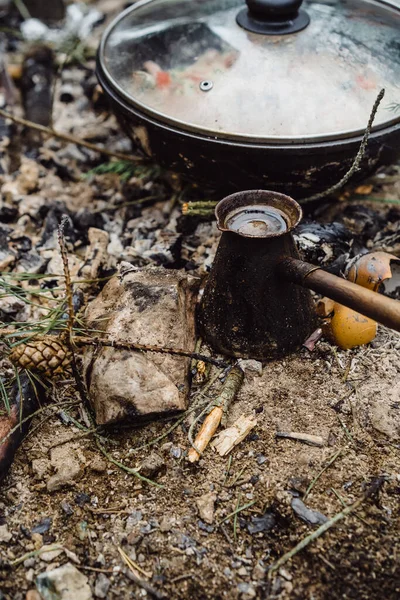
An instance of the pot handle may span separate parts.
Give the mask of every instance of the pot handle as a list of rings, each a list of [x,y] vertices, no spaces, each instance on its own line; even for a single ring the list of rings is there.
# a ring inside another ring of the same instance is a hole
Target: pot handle
[[[279,274],[288,280],[319,293],[356,311],[390,328],[400,332],[400,301],[385,296],[327,272],[316,266],[298,259],[288,258],[279,263]]]
[[[310,19],[308,15],[305,11],[300,9],[303,0],[246,0],[247,8],[241,10],[237,16],[237,23],[242,27],[251,32],[267,35],[283,35],[300,31],[309,25]]]

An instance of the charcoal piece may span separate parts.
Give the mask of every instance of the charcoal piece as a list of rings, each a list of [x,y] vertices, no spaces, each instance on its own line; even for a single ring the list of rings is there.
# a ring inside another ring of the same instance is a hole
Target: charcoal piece
[[[59,21],[65,17],[65,5],[63,0],[53,0],[49,1],[37,0],[24,0],[24,3],[31,17],[49,23]]]
[[[347,206],[339,217],[340,221],[350,230],[365,241],[369,240],[379,232],[385,224],[386,220],[380,213],[368,207],[358,204],[351,204]]]
[[[88,494],[84,493],[80,493],[76,495],[74,500],[77,505],[81,507],[90,502],[90,497]]]
[[[268,511],[259,517],[255,516],[251,518],[251,522],[247,523],[247,527],[248,531],[251,535],[262,532],[268,531],[272,529],[276,524],[276,519],[275,515],[272,511]]]
[[[318,265],[327,266],[343,255],[348,255],[351,249],[351,245],[354,235],[341,223],[335,222],[328,224],[321,224],[314,221],[304,220],[297,227],[294,233],[294,237],[302,257],[306,261]]]

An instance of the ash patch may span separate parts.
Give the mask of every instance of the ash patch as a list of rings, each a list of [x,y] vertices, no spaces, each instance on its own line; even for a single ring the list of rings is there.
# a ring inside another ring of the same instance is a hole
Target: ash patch
[[[163,290],[160,288],[156,288],[145,285],[138,282],[132,282],[127,289],[131,294],[137,307],[139,312],[143,312],[145,310],[154,306],[159,302],[163,295]]]

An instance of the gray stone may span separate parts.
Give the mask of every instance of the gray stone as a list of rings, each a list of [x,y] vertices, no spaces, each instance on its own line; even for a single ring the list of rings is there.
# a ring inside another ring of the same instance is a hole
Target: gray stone
[[[140,470],[140,474],[146,477],[153,477],[163,470],[165,466],[165,460],[153,451],[150,455],[145,458],[141,465]]]
[[[198,281],[184,273],[153,267],[136,270],[127,270],[118,277],[114,277],[105,287],[101,293],[88,307],[86,313],[86,323],[89,328],[103,331],[108,340],[125,343],[130,342],[161,347],[182,348],[192,352],[195,342],[195,319],[194,312],[198,289]],[[188,380],[191,359],[173,355],[112,348],[99,349],[87,348],[84,353],[84,371],[89,384],[89,396],[94,407],[98,424],[106,424],[128,419],[135,421],[142,416],[186,410],[189,389]]]
[[[99,573],[96,579],[95,587],[94,592],[95,597],[103,599],[107,598],[107,596],[111,583],[110,579],[103,573]]]
[[[139,510],[133,510],[131,514],[129,515],[127,520],[126,523],[126,529],[129,530],[133,527],[137,525],[142,519],[142,512]]]
[[[248,599],[255,598],[256,596],[256,591],[254,587],[251,584],[247,583],[241,583],[239,584],[238,585],[238,591],[242,594],[242,598],[247,600]]]
[[[328,520],[327,517],[318,511],[308,508],[300,498],[293,498],[291,505],[293,510],[297,516],[309,524],[314,525],[320,525],[324,523]]]

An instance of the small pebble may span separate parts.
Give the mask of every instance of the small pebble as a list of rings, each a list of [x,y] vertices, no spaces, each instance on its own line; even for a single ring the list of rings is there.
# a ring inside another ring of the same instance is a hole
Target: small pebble
[[[141,465],[140,474],[146,477],[153,477],[163,470],[165,466],[165,462],[163,458],[154,452],[152,452],[145,458]]]
[[[99,573],[96,579],[95,587],[94,590],[94,594],[96,598],[100,598],[103,599],[107,598],[107,596],[111,583],[110,579],[103,573]]]
[[[91,470],[97,473],[105,473],[107,469],[107,463],[99,456],[95,456],[91,462],[90,465]]]
[[[182,450],[181,448],[176,446],[172,446],[171,450],[170,448],[170,453],[173,457],[177,459],[181,458],[182,454]]]
[[[12,535],[8,530],[8,529],[7,525],[1,525],[0,528],[0,543],[6,543],[10,541],[12,537]]]
[[[42,598],[40,594],[35,590],[29,590],[26,595],[26,600],[42,600]]]
[[[200,530],[205,531],[209,533],[212,533],[214,530],[214,526],[212,525],[208,525],[202,521],[200,520],[198,520],[198,526]]]
[[[28,569],[32,568],[35,564],[36,562],[36,558],[34,557],[29,557],[31,558],[27,558],[23,563],[23,564],[26,569]]]
[[[126,523],[126,530],[130,530],[139,523],[142,519],[142,511],[138,510],[133,510],[128,517]]]
[[[90,497],[88,494],[84,493],[80,493],[76,495],[74,500],[75,504],[76,504],[81,507],[90,502]]]
[[[43,519],[36,525],[32,528],[32,533],[41,534],[43,534],[49,531],[52,525],[52,520],[50,517],[46,517]]]
[[[64,501],[63,500],[60,504],[61,507],[64,513],[68,516],[70,516],[74,514],[74,512],[72,508],[68,502]]]
[[[249,599],[257,597],[256,596],[256,591],[252,585],[248,583],[242,583],[238,584],[238,590],[242,595],[243,593],[243,598]]]

